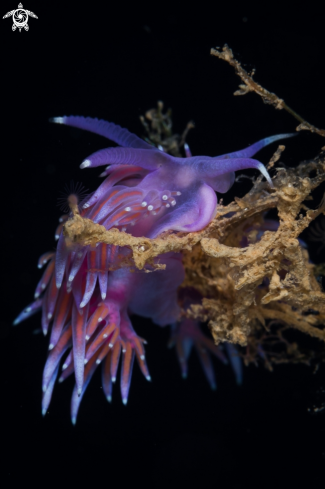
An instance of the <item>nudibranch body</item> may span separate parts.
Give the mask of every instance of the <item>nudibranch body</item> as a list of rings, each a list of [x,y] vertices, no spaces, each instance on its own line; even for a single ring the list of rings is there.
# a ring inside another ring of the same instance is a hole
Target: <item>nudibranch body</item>
[[[112,400],[112,385],[116,379],[119,362],[122,355],[120,381],[123,404],[127,403],[134,360],[135,356],[144,375],[149,381],[150,377],[145,358],[144,340],[137,335],[131,324],[130,315],[136,314],[151,318],[154,323],[160,326],[172,325],[172,344],[176,345],[183,376],[187,371],[187,360],[191,350],[195,346],[211,388],[215,386],[214,372],[209,353],[213,354],[224,362],[228,362],[224,352],[202,333],[197,323],[188,319],[180,321],[180,308],[178,304],[178,289],[185,277],[180,254],[169,253],[158,258],[166,265],[166,269],[150,273],[133,272],[119,265],[128,253],[127,249],[101,243],[96,247],[77,245],[67,246],[61,229],[56,253],[48,253],[41,256],[39,266],[48,265],[36,289],[34,302],[16,318],[14,325],[42,309],[42,328],[45,335],[50,331],[49,352],[43,375],[43,392],[42,411],[46,414],[62,360],[61,382],[74,372],[76,383],[72,398],[71,415],[74,424],[82,396],[97,366],[102,363],[102,385],[107,399]],[[106,137],[120,146],[104,149],[91,155],[81,164],[81,168],[109,165],[102,175],[106,177],[98,189],[79,204],[81,215],[103,225],[107,229],[114,227],[136,236],[155,237],[164,231],[199,231],[215,217],[217,203],[216,191],[224,193],[234,184],[234,171],[249,168],[257,168],[272,183],[264,165],[251,157],[267,144],[290,135],[286,134],[264,139],[244,150],[216,157],[198,156],[183,158],[168,155],[117,125],[101,120],[72,116],[55,118],[51,121],[84,129]],[[228,345],[226,349],[239,384],[242,376],[241,365],[234,348]]]

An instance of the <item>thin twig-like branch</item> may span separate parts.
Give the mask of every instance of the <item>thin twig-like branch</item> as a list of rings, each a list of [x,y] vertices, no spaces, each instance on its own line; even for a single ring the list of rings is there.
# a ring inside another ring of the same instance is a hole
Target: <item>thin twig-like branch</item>
[[[234,58],[232,50],[225,44],[221,50],[211,48],[210,54],[226,61],[235,69],[236,73],[245,84],[238,85],[240,89],[235,92],[234,95],[244,95],[252,91],[256,92],[262,98],[264,102],[272,105],[278,110],[284,109],[300,122],[299,126],[295,129],[298,131],[303,130],[308,130],[325,138],[325,130],[317,128],[308,122],[287,105],[284,100],[279,98],[276,94],[270,92],[253,80],[254,71],[252,74],[248,74],[238,61]]]

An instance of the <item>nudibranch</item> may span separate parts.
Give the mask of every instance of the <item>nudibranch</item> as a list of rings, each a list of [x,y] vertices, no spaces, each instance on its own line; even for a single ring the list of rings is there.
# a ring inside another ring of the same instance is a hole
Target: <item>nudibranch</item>
[[[35,300],[13,321],[16,325],[38,311],[42,310],[42,331],[49,334],[49,351],[43,374],[43,389],[42,412],[46,414],[61,364],[60,382],[74,373],[76,384],[72,397],[71,410],[72,423],[75,423],[82,396],[97,366],[102,363],[102,385],[106,397],[110,402],[112,395],[112,385],[116,379],[118,367],[121,359],[120,385],[123,404],[127,404],[133,365],[135,357],[145,377],[150,380],[144,349],[145,340],[138,336],[132,326],[130,316],[134,314],[150,318],[159,326],[172,325],[172,344],[176,345],[183,376],[187,371],[187,362],[192,346],[196,347],[204,370],[211,387],[215,387],[214,373],[209,354],[213,354],[224,362],[228,361],[224,351],[202,333],[197,323],[188,319],[180,320],[180,308],[178,302],[178,289],[185,276],[180,254],[168,253],[158,258],[166,265],[166,269],[149,273],[134,272],[118,266],[128,253],[127,249],[101,243],[97,246],[67,245],[62,229],[60,229],[56,253],[46,253],[39,259],[39,268],[48,265],[35,291]],[[242,150],[217,157],[191,156],[187,147],[187,158],[182,158],[169,155],[115,124],[101,120],[76,116],[54,118],[50,121],[86,130],[108,138],[119,146],[99,150],[83,161],[81,169],[107,165],[102,175],[105,179],[98,189],[79,202],[80,214],[109,229],[113,227],[136,236],[154,238],[166,230],[189,232],[201,230],[210,223],[216,214],[217,204],[216,192],[226,193],[235,181],[235,171],[251,168],[259,169],[271,186],[272,182],[263,164],[251,157],[263,147],[277,140],[292,136],[284,133],[264,139]],[[240,361],[233,347],[227,345],[226,350],[239,384],[242,376]],[[63,224],[70,216],[62,217]]]

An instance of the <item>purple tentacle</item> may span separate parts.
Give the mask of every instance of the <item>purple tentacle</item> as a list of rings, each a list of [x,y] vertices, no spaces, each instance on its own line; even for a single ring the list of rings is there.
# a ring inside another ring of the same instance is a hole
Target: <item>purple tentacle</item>
[[[75,425],[78,412],[81,401],[84,393],[97,367],[96,360],[94,356],[87,365],[85,369],[84,381],[82,389],[79,389],[77,382],[73,392],[71,402],[71,420],[73,425]]]
[[[88,313],[88,305],[85,306],[81,312],[81,314],[79,310],[75,304],[74,305],[72,311],[72,336],[73,346],[74,368],[77,388],[78,390],[78,396],[81,393],[84,381],[84,371],[85,349],[85,342],[86,328]]]
[[[40,298],[35,301],[26,307],[16,318],[13,323],[14,327],[20,323],[31,316],[37,312],[41,310],[43,302],[43,298]]]
[[[231,365],[235,374],[237,384],[240,385],[242,384],[243,376],[243,366],[241,358],[238,353],[234,345],[231,343],[226,342],[225,345]]]
[[[118,125],[100,119],[80,116],[64,116],[62,117],[55,117],[50,119],[50,122],[58,123],[74,127],[91,132],[95,133],[113,141],[121,146],[133,148],[152,149],[152,146],[137,136],[131,133],[127,130]]]
[[[63,332],[60,339],[56,345],[51,351],[48,357],[44,368],[43,375],[42,388],[44,393],[46,391],[54,373],[59,364],[62,357],[67,350],[72,344],[72,340],[71,338],[72,334],[71,327],[72,326],[68,325]]]
[[[293,137],[298,135],[295,133],[287,133],[285,134],[280,134],[265,138],[259,141],[244,149],[235,152],[229,153],[223,155],[217,156],[218,159],[233,158],[249,158],[253,156],[263,148],[268,145],[278,140]]]
[[[47,390],[43,393],[42,402],[42,414],[44,417],[46,413],[51,400],[52,395],[56,379],[58,374],[59,366],[58,364],[47,386]]]
[[[170,161],[171,157],[153,148],[151,149],[130,148],[124,147],[115,147],[113,148],[107,148],[94,153],[81,163],[80,167],[81,169],[89,167],[93,168],[96,167],[110,164],[111,165],[125,165],[140,166],[144,169],[154,171],[165,163]]]

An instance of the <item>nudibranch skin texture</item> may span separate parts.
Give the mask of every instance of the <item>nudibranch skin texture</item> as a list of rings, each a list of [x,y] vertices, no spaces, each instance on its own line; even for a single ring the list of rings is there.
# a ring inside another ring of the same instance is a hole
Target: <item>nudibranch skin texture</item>
[[[145,357],[145,340],[139,337],[133,328],[130,317],[134,314],[150,318],[158,326],[172,325],[171,346],[175,344],[183,376],[187,375],[187,363],[192,347],[196,347],[206,376],[212,388],[217,387],[210,354],[226,363],[230,361],[239,384],[242,378],[241,362],[233,346],[227,344],[224,350],[216,345],[201,332],[199,324],[189,319],[179,320],[178,289],[184,279],[184,270],[180,254],[168,253],[157,258],[167,269],[147,273],[120,268],[119,264],[131,252],[127,249],[101,243],[95,247],[78,245],[68,246],[62,230],[63,223],[70,217],[65,215],[57,232],[59,238],[56,252],[42,255],[38,264],[39,268],[47,266],[35,292],[35,300],[13,321],[16,325],[38,311],[42,311],[42,331],[49,336],[49,351],[43,374],[43,389],[42,412],[46,414],[57,378],[62,381],[72,374],[76,378],[71,404],[71,419],[75,424],[81,399],[96,368],[102,363],[102,383],[104,394],[109,402],[112,398],[112,386],[116,380],[118,367],[121,362],[120,383],[122,402],[127,404],[135,356],[145,379],[151,380]],[[165,153],[117,125],[101,120],[74,116],[53,118],[52,122],[76,127],[106,137],[119,145],[101,150],[87,157],[80,168],[90,168],[105,165],[103,184],[79,204],[81,216],[103,225],[107,229],[114,227],[133,235],[154,238],[164,231],[199,231],[211,222],[217,212],[217,192],[226,193],[235,181],[235,171],[250,168],[257,168],[272,186],[271,180],[263,164],[251,157],[267,144],[292,135],[284,134],[262,140],[243,150],[217,157],[197,156],[178,158]]]

